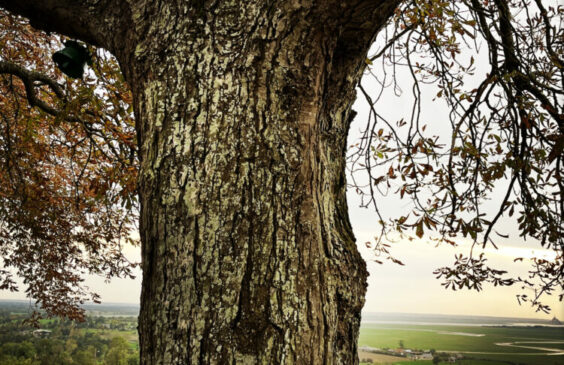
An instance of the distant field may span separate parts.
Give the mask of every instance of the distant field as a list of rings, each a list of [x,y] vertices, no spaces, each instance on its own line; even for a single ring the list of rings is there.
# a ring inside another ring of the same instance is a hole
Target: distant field
[[[138,335],[137,331],[132,330],[128,331],[119,330],[103,329],[80,329],[87,333],[89,332],[98,334],[101,338],[105,339],[110,340],[115,337],[122,337],[128,341],[129,345],[132,349],[139,350],[139,344]]]
[[[429,350],[434,349],[438,352],[458,352],[475,360],[458,361],[466,365],[475,365],[482,364],[495,365],[505,363],[544,365],[564,365],[564,328],[534,327],[492,327],[437,325],[378,324],[363,324],[360,329],[359,346],[367,346],[375,348],[397,348],[401,340],[405,348]],[[552,352],[560,355],[546,355]],[[424,364],[420,361],[409,363]],[[506,344],[504,347],[495,343]],[[517,346],[527,346],[528,348],[515,347]]]
[[[105,329],[83,329],[83,331],[97,333],[101,337],[106,339],[110,339],[120,336],[124,338],[129,341],[138,342],[138,336],[137,331],[132,330],[130,331],[115,330]]]

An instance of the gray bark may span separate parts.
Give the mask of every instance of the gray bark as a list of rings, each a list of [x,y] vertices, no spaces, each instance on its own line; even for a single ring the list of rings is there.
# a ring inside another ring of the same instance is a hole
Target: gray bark
[[[364,67],[367,50],[384,21],[390,16],[397,1],[271,2],[257,1],[192,2],[174,1],[134,2],[121,12],[127,19],[112,22],[113,39],[96,39],[116,53],[133,91],[141,161],[140,184],[143,284],[139,324],[141,364],[357,364],[357,340],[367,276],[365,265],[356,248],[347,213],[344,170],[346,143],[356,85]]]

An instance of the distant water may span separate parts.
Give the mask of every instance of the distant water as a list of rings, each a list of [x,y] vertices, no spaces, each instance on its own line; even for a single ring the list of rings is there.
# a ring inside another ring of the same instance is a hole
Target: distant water
[[[524,318],[500,317],[480,316],[454,315],[430,314],[394,313],[368,312],[362,314],[361,324],[400,324],[423,325],[451,325],[474,326],[553,326],[549,320],[545,320]],[[564,327],[564,326],[554,326],[557,327]]]
[[[87,303],[82,306],[86,311],[90,315],[115,316],[138,316],[140,307],[139,304],[127,303],[103,303],[101,304]]]
[[[100,304],[90,303],[86,303],[81,306],[86,310],[87,315],[100,316],[137,316],[139,312],[139,304],[131,303],[106,303]],[[35,307],[35,302],[28,300],[12,300],[0,299],[0,310],[6,310],[18,313],[30,313]]]

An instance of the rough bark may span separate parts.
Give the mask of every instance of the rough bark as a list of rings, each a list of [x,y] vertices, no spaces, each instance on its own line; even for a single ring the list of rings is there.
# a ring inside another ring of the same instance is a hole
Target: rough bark
[[[363,70],[367,50],[379,28],[391,14],[397,1],[273,2],[257,0],[209,2],[138,1],[122,12],[130,23],[128,32],[114,37],[124,44],[121,49],[115,40],[105,40],[116,53],[133,91],[141,162],[140,183],[143,284],[139,324],[141,364],[357,364],[357,340],[368,272],[356,248],[348,218],[345,191],[344,158],[355,85]]]
[[[344,157],[355,83],[359,78],[373,32],[362,40],[362,33],[346,29],[352,23],[328,16],[330,9],[291,6],[276,9],[265,3],[222,3],[208,9],[159,8],[164,15],[186,11],[187,17],[174,23],[167,18],[155,21],[145,42],[138,44],[135,64],[150,66],[135,72],[143,81],[137,95],[142,161],[141,175],[143,263],[144,276],[140,324],[142,360],[146,364],[337,364],[357,363],[356,344],[365,291],[366,268],[357,250],[348,219],[345,196]]]

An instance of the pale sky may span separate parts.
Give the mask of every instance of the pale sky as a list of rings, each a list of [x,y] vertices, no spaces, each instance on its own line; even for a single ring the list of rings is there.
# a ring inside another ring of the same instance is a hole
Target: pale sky
[[[359,249],[367,262],[369,274],[368,287],[364,311],[369,312],[441,313],[446,314],[475,315],[550,319],[554,316],[564,319],[564,308],[555,295],[544,298],[544,303],[550,305],[552,309],[551,314],[537,313],[527,304],[519,305],[515,297],[520,291],[519,286],[505,287],[495,287],[488,285],[480,292],[464,290],[459,291],[445,290],[432,273],[436,268],[453,264],[455,253],[468,253],[468,245],[453,247],[445,245],[437,247],[432,243],[423,240],[403,241],[392,246],[393,255],[401,260],[406,266],[395,265],[389,262],[381,265],[374,262],[374,254],[362,244],[373,239],[375,217],[369,218],[371,212],[352,207],[355,199],[349,194],[350,214]],[[554,253],[546,250],[540,250],[532,245],[528,248],[517,240],[514,245],[506,245],[497,250],[487,249],[488,262],[492,267],[506,269],[510,274],[525,276],[529,267],[527,262],[519,263],[512,262],[515,257],[531,257],[533,253],[541,257],[554,258]]]
[[[444,245],[437,247],[427,239],[416,239],[410,242],[406,240],[392,245],[392,253],[406,265],[400,266],[389,262],[381,265],[374,262],[375,255],[363,243],[367,241],[374,241],[374,236],[378,233],[377,216],[372,210],[359,208],[360,200],[356,193],[349,191],[347,195],[351,222],[357,239],[357,245],[367,263],[370,274],[364,312],[375,312],[438,313],[451,314],[517,317],[551,319],[553,315],[564,320],[564,304],[558,301],[558,293],[544,297],[541,301],[553,308],[550,314],[538,313],[528,304],[518,305],[516,294],[527,294],[530,298],[534,293],[520,291],[520,286],[502,287],[485,286],[482,292],[464,290],[460,291],[445,290],[434,276],[433,271],[440,267],[453,265],[455,253],[468,255],[471,242],[457,239],[458,247]],[[530,262],[526,260],[515,263],[514,259],[518,257],[530,258],[534,256],[554,260],[554,252],[542,249],[541,245],[531,240],[525,241],[520,237],[516,221],[502,218],[496,227],[498,231],[509,234],[509,239],[496,238],[496,243],[502,243],[499,250],[487,247],[485,251],[489,266],[508,271],[511,277],[527,277],[527,272],[530,268]],[[411,84],[408,69],[398,68],[397,77],[402,94],[396,97],[389,87],[376,106],[377,110],[393,123],[403,117],[408,121],[411,109]],[[426,124],[429,135],[450,136],[451,131],[447,116],[449,111],[444,103],[432,100],[438,91],[435,87],[422,85],[422,105],[421,124]],[[396,195],[379,198],[380,209],[384,215],[397,217],[408,214],[411,209],[408,199],[400,200]],[[368,108],[360,95],[353,108],[359,113],[354,122],[349,137],[349,143],[353,144],[367,118]],[[477,68],[475,77],[465,82],[469,90],[488,69],[487,51],[475,56]],[[493,198],[482,206],[482,211],[491,214],[500,204],[494,199],[504,195],[494,191]],[[365,76],[361,82],[370,95],[375,95],[378,89],[372,76]],[[498,186],[500,192],[506,186]],[[375,68],[375,74],[380,75]]]

